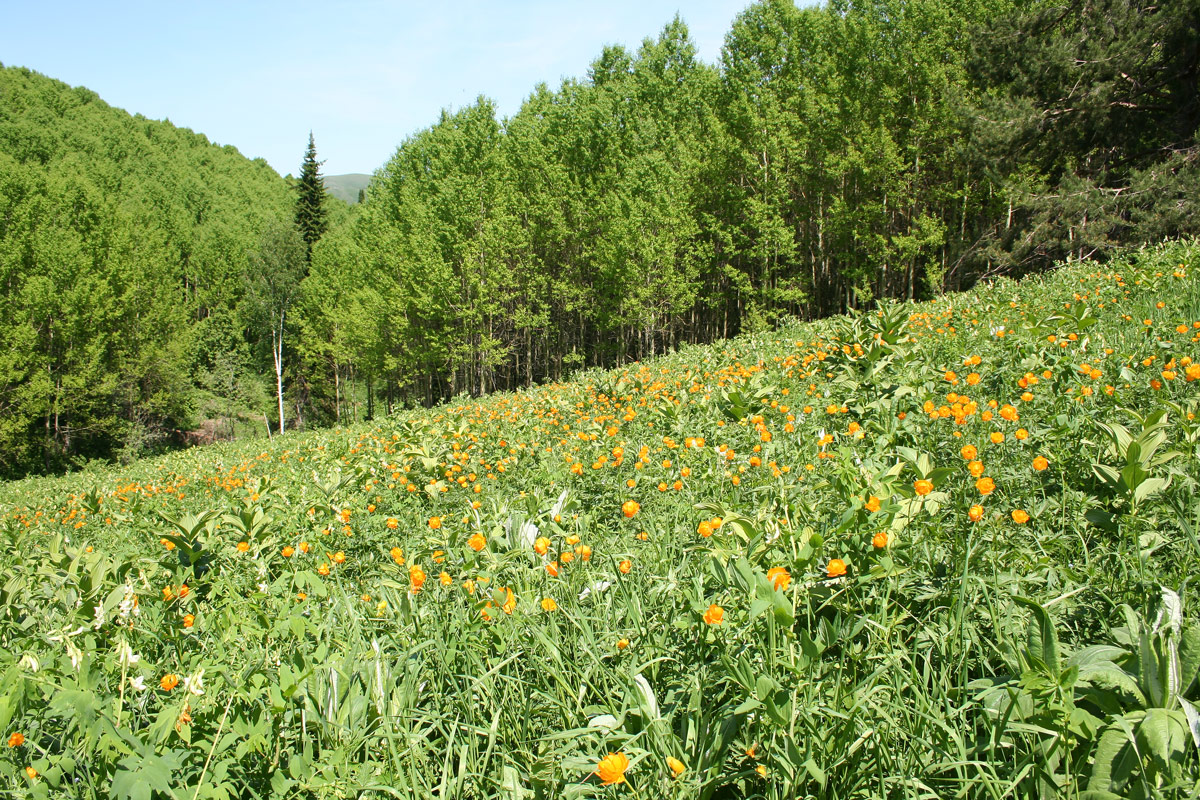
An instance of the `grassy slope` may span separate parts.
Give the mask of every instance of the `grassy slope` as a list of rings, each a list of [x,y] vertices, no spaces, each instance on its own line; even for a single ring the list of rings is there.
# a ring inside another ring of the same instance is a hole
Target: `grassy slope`
[[[193,450],[115,470],[0,486],[6,537],[0,730],[22,732],[28,744],[8,749],[0,782],[27,789],[26,764],[83,798],[158,777],[189,798],[198,783],[239,793],[315,796],[383,784],[402,796],[525,797],[517,786],[547,797],[600,795],[597,761],[611,751],[632,759],[627,777],[641,796],[977,796],[1056,783],[1069,791],[1086,785],[1106,713],[1065,689],[1040,687],[1024,647],[1028,612],[1015,595],[1047,603],[1065,651],[1120,640],[1118,603],[1153,620],[1161,584],[1179,590],[1198,564],[1193,493],[1198,472],[1195,386],[1179,359],[1198,356],[1200,248],[1179,245],[1103,269],[1084,263],[1019,284],[1004,281],[897,313],[903,333],[875,315],[816,323],[678,353],[611,373],[587,373],[565,384],[453,404],[335,431]],[[1181,455],[1148,471],[1172,483],[1131,507],[1093,473],[1092,462],[1116,463],[1097,421],[1136,422],[1128,410],[1167,410],[1166,443]],[[1033,727],[1018,728],[989,715],[984,687],[1024,670]],[[161,544],[192,529],[205,545],[197,571]],[[193,676],[203,669],[204,695],[158,688],[163,675]],[[961,448],[971,444],[996,491],[983,496]],[[1196,782],[1196,751],[1183,748],[1173,779]],[[765,576],[782,567],[791,579],[778,591]],[[833,558],[846,563],[846,576],[828,578]],[[137,615],[123,617],[121,603],[137,596]],[[141,658],[122,665],[122,642]],[[673,780],[667,755],[687,767]],[[548,538],[544,557],[527,540]]]

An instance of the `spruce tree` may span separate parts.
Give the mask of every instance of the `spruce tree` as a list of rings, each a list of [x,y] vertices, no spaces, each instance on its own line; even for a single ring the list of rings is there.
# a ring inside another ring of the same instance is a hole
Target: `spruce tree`
[[[299,193],[296,206],[296,224],[306,245],[306,260],[311,261],[312,248],[326,230],[327,224],[324,202],[326,194],[322,179],[319,174],[319,167],[323,162],[317,161],[313,135],[310,130],[309,142],[305,154],[297,187]]]

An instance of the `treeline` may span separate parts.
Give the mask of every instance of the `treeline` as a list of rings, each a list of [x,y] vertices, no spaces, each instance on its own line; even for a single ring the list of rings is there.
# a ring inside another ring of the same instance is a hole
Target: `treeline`
[[[375,179],[353,222],[328,234],[315,251],[303,321],[309,376],[324,376],[325,401],[341,417],[346,384],[359,380],[389,404],[529,385],[579,366],[610,365],[654,354],[682,342],[706,341],[773,324],[780,316],[816,317],[868,305],[878,297],[914,298],[968,286],[982,277],[1043,269],[1066,258],[1103,257],[1121,245],[1196,232],[1199,4],[1112,0],[1049,3],[1002,0],[877,0],[799,9],[788,0],[769,0],[749,6],[733,23],[717,66],[698,61],[684,23],[677,19],[634,52],[610,46],[582,79],[537,88],[514,117],[502,121],[483,97],[405,141]]]
[[[130,457],[178,442],[178,432],[206,423],[209,437],[232,434],[232,420],[262,417],[260,428],[345,422],[392,406],[531,385],[585,366],[608,366],[774,324],[784,316],[811,318],[871,305],[878,298],[921,298],[992,276],[1045,269],[1060,259],[1104,256],[1126,245],[1200,232],[1197,130],[1200,126],[1200,3],[1141,0],[842,0],[800,10],[789,0],[762,0],[735,19],[717,65],[699,62],[684,23],[677,19],[635,51],[606,47],[582,78],[536,87],[517,114],[503,120],[483,97],[404,141],[353,210],[327,199],[329,229],[310,249],[295,227],[297,194],[262,161],[251,161],[196,134],[109,108],[94,95],[21,69],[0,69],[0,279],[7,313],[0,320],[0,474],[58,470],[88,458]]]

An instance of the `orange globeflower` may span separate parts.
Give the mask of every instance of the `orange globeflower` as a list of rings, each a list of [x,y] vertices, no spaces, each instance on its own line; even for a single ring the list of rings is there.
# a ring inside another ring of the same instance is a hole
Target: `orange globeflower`
[[[679,778],[686,770],[686,766],[680,761],[672,757],[666,757],[666,764],[671,771],[674,778]]]
[[[698,526],[697,531],[698,535],[705,538],[710,537],[713,532],[713,527],[709,521],[702,521]]]
[[[623,650],[627,648],[631,642],[626,638],[621,638],[617,641],[616,646],[619,650]]]
[[[393,560],[398,565],[403,565],[405,561],[401,547],[392,547],[389,553]]]
[[[183,626],[186,628],[190,628],[194,626],[195,616],[190,613],[184,616],[183,621]]]
[[[623,574],[627,574],[631,571],[632,565],[630,560],[626,559],[621,561],[618,567],[619,571]]]
[[[169,673],[161,677],[160,684],[161,688],[165,691],[170,691],[178,685],[179,679],[175,674]]]
[[[991,477],[983,477],[976,481],[976,487],[980,494],[985,496],[990,494],[996,489],[994,481]]]
[[[877,549],[882,549],[886,547],[889,541],[887,532],[881,531],[873,535],[872,542],[873,547]]]
[[[977,458],[978,454],[977,448],[973,445],[967,444],[960,451],[960,455],[964,460],[971,461]]]
[[[1013,520],[1018,524],[1024,524],[1029,521],[1030,517],[1024,510],[1016,509],[1011,514]]]
[[[716,604],[711,604],[704,614],[703,617],[704,622],[710,625],[721,625],[723,621],[724,609],[720,606]]]
[[[934,486],[932,481],[923,479],[915,481],[913,485],[915,493],[919,496],[925,496],[932,492]]]
[[[786,590],[790,584],[792,579],[790,574],[785,567],[773,567],[767,571],[766,576],[776,590]]]
[[[484,549],[487,543],[486,538],[480,532],[476,532],[468,539],[468,546],[475,551],[478,552]]]
[[[984,511],[983,507],[979,505],[972,505],[968,512],[969,519],[973,522],[977,522],[982,518]]]
[[[558,607],[556,601],[552,598],[547,597],[542,599],[541,604],[541,608],[546,612],[554,612]]]
[[[984,466],[982,462],[977,460],[975,460],[968,463],[968,469],[972,477],[980,477],[984,471]]]
[[[881,506],[881,502],[879,498],[873,495],[870,495],[864,507],[870,512],[874,513],[879,511]]]
[[[632,500],[628,500],[623,503],[621,507],[622,512],[626,518],[631,518],[637,514],[640,509],[640,505],[636,502]]]
[[[1032,463],[1033,468],[1037,471],[1042,471],[1048,468],[1049,461],[1044,456],[1036,456]]]
[[[624,774],[630,763],[628,758],[622,753],[610,753],[600,760],[594,772],[605,786],[624,783],[626,779]]]
[[[826,570],[828,578],[835,578],[846,574],[847,568],[845,563],[842,559],[836,558],[829,561]]]
[[[289,545],[284,547],[282,551],[282,555],[286,558],[290,558],[294,555],[295,551],[294,547]]]
[[[335,564],[342,564],[346,561],[346,557],[343,551],[338,551],[331,556],[331,557]]]
[[[990,441],[994,444],[999,444],[1004,442],[1005,438],[1005,433],[997,431],[991,433],[989,437]]]
[[[410,576],[410,591],[414,594],[420,591],[427,578],[426,574],[420,566],[414,564],[410,568],[409,572]]]
[[[434,516],[429,519],[428,524],[429,527],[434,530],[440,529],[442,525],[442,518],[439,516]]]
[[[533,548],[536,554],[545,556],[551,543],[549,539],[545,537],[539,537],[535,540]]]
[[[9,748],[19,747],[25,742],[25,738],[23,734],[19,732],[14,732],[7,740]]]
[[[559,563],[556,561],[552,561],[546,565],[546,572],[552,577],[557,577],[560,571],[559,567]]]
[[[386,527],[391,530],[395,530],[400,526],[397,519],[393,517],[389,517],[386,522]]]

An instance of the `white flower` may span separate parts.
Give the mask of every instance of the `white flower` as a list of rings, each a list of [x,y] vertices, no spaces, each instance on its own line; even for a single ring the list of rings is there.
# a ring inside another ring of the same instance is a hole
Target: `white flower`
[[[96,630],[100,630],[104,623],[105,619],[103,606],[98,604],[94,606],[94,614],[95,620],[92,627]]]
[[[144,676],[139,675],[130,679],[129,684],[135,690],[143,693],[146,689]]]
[[[20,660],[20,666],[32,672],[36,673],[40,668],[40,663],[36,657],[30,653],[26,653]]]
[[[185,678],[184,683],[184,690],[198,696],[204,694],[203,685],[203,674],[205,670],[201,669],[196,673]]]
[[[597,581],[590,586],[582,590],[579,596],[581,601],[587,598],[590,594],[594,592],[598,593],[604,591],[612,585],[610,581]]]
[[[126,665],[136,664],[140,660],[140,656],[136,655],[128,644],[123,640],[118,643],[117,648],[119,663]]]

